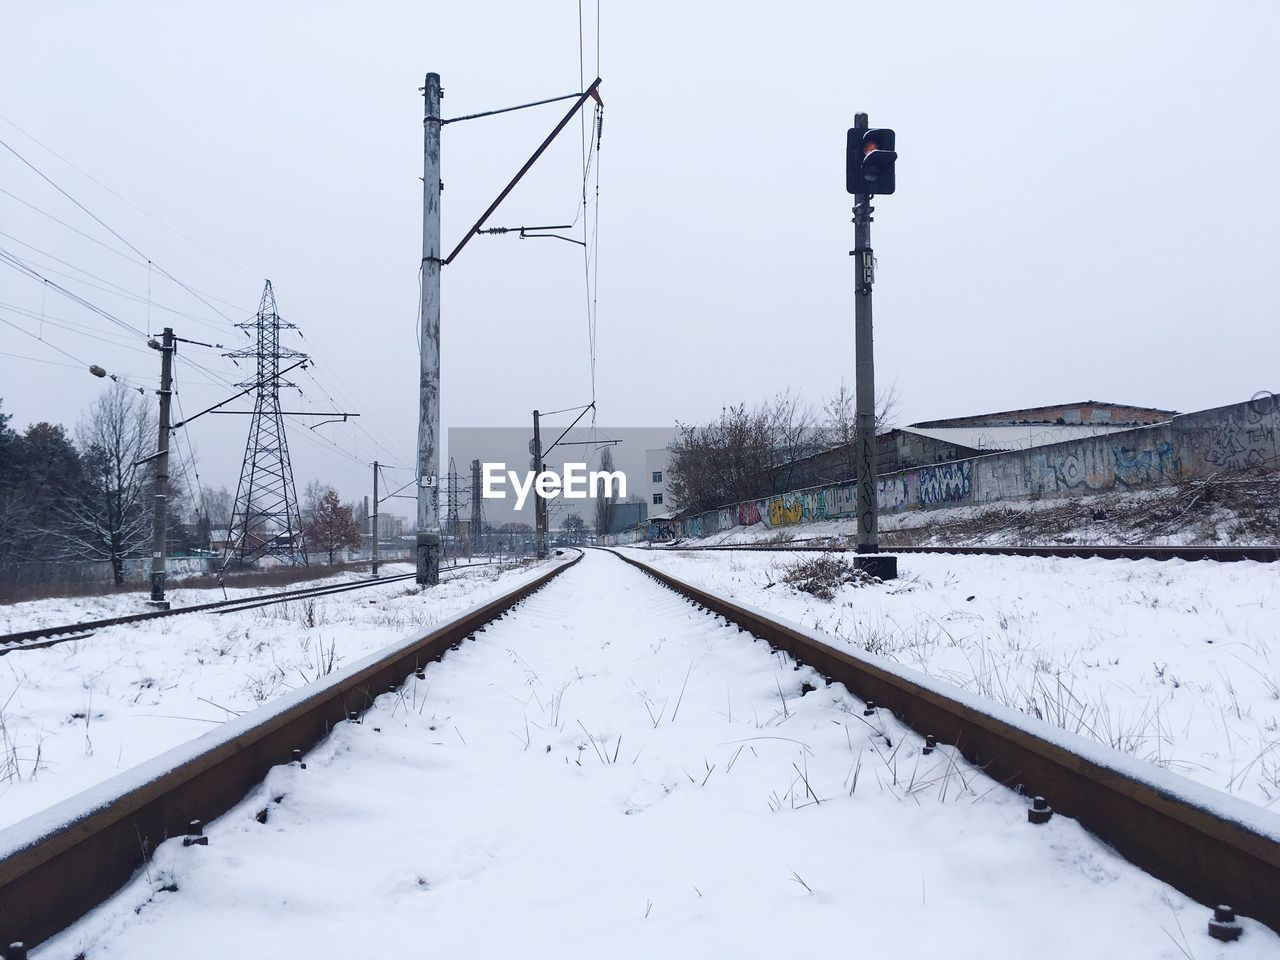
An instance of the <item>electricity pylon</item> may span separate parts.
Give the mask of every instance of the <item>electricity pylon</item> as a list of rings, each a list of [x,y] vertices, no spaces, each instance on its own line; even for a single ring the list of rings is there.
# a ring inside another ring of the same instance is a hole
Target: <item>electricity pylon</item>
[[[225,570],[229,562],[247,563],[269,555],[292,565],[307,565],[300,513],[279,400],[279,387],[294,385],[280,378],[281,359],[306,358],[303,353],[280,345],[280,332],[296,325],[282,320],[278,313],[272,285],[267,279],[256,318],[236,326],[256,331],[256,346],[226,354],[233,358],[247,358],[256,360],[256,379],[239,385],[254,388],[255,403],[222,565]]]

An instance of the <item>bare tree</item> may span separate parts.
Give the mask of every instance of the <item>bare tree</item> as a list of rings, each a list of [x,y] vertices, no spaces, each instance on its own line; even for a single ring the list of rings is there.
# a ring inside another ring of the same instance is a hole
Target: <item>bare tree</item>
[[[672,454],[667,479],[672,498],[684,509],[701,511],[744,500],[766,496],[772,492],[773,457],[770,412],[765,408],[748,409],[745,405],[725,407],[718,419],[702,426],[694,426],[677,423],[677,436],[669,448]]]
[[[820,450],[821,438],[812,409],[789,389],[776,395],[771,403],[762,409],[767,420],[771,459],[772,488],[769,492],[780,492],[791,489],[796,461]]]
[[[234,498],[225,486],[215,490],[206,486],[200,490],[197,526],[197,537],[202,547],[211,548],[214,536],[224,536],[229,531],[234,505]]]
[[[353,506],[342,504],[335,489],[329,487],[320,496],[304,525],[304,538],[309,547],[328,552],[328,564],[334,564],[337,550],[348,548],[359,548],[361,544],[359,527],[353,515]],[[312,490],[309,484],[308,493]]]
[[[300,512],[304,526],[309,517],[315,513],[324,497],[332,488],[318,480],[314,479],[309,481],[304,489],[300,505]]]
[[[156,418],[145,399],[119,383],[100,395],[76,429],[84,471],[80,489],[68,501],[62,523],[55,532],[63,543],[66,556],[84,560],[110,561],[115,584],[123,583],[125,558],[142,553],[150,532],[150,518],[145,495],[150,485],[147,465],[139,463],[151,453],[157,433]]]
[[[579,513],[573,512],[566,517],[563,523],[563,528],[568,539],[571,544],[580,544],[585,540],[586,528],[586,523]]]
[[[234,498],[224,485],[217,490],[207,487],[203,488],[201,495],[204,510],[212,527],[223,532],[229,527],[234,506]]]
[[[823,404],[821,429],[825,448],[836,451],[841,480],[851,480],[856,476],[857,460],[855,445],[855,394],[843,381],[838,390]],[[899,394],[895,383],[877,398],[875,428],[876,435],[880,435],[894,428],[898,416]]]
[[[616,488],[610,483],[608,497],[598,497],[595,501],[595,525],[597,536],[602,537],[609,532],[612,526],[616,512],[617,494]],[[605,472],[614,472],[614,463],[611,448],[605,447],[601,453],[600,462],[600,471]]]

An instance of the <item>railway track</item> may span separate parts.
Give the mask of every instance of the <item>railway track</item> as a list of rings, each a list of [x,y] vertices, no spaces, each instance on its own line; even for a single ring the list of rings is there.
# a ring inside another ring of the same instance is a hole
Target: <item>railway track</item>
[[[1051,807],[1101,837],[1132,863],[1204,904],[1228,903],[1242,913],[1280,931],[1276,878],[1280,876],[1280,816],[1197,785],[875,658],[851,655],[823,635],[696,588],[627,555],[592,554],[578,596],[600,596],[606,587],[632,606],[620,631],[633,639],[652,635],[652,658],[661,657],[664,637],[692,631],[717,636],[734,657],[750,648],[724,637],[727,625],[762,641],[864,701],[865,724],[903,743],[899,726],[913,730],[907,752],[963,756],[998,785],[1047,798]],[[187,832],[190,820],[210,821],[237,805],[276,766],[295,770],[303,752],[345,720],[355,724],[367,708],[377,717],[394,716],[396,697],[376,699],[422,680],[424,666],[471,637],[480,640],[465,656],[487,655],[515,663],[531,688],[542,680],[510,645],[531,635],[555,640],[573,634],[575,614],[566,586],[538,601],[538,613],[515,612],[517,605],[583,560],[579,555],[535,577],[506,595],[461,614],[424,636],[409,640],[239,719],[82,797],[0,833],[0,943],[44,941],[118,890],[143,862],[142,852]],[[577,748],[576,763],[616,764],[623,745],[620,731],[617,741],[591,733]],[[613,607],[578,629],[590,637],[592,650],[610,647],[609,625],[620,623]],[[658,732],[673,726],[686,690],[659,708],[641,692]],[[558,723],[568,681],[555,695],[537,701]],[[821,800],[797,765],[793,789]],[[637,671],[650,656],[634,642],[626,654]],[[507,771],[486,769],[496,791],[509,789]],[[642,591],[622,561],[663,589]],[[411,768],[445,790],[432,763]],[[698,611],[672,613],[673,592]],[[548,825],[574,820],[566,811],[551,810]],[[534,737],[525,731],[507,731],[530,750]],[[584,663],[576,683],[601,674]],[[460,812],[442,801],[440,815],[455,820]],[[772,735],[748,737],[742,741],[796,741]],[[701,788],[721,768],[708,762]],[[787,696],[779,684],[780,714],[787,714]],[[544,805],[523,804],[524,815],[532,816]],[[361,824],[343,823],[343,832],[359,831]],[[480,632],[493,625],[492,643]],[[598,855],[586,830],[590,856]],[[731,727],[736,703],[727,704]],[[408,743],[380,757],[411,749]],[[497,704],[510,694],[499,689]]]
[[[126,772],[103,785],[0,832],[0,945],[21,943],[31,947],[69,925],[119,889],[163,840],[186,833],[192,820],[210,821],[234,806],[277,765],[292,763],[341,722],[357,718],[381,694],[398,687],[448,650],[503,615],[580,559],[580,555],[536,576],[502,596],[457,615],[425,635],[403,641],[254,711],[229,721],[211,733]]]
[[[1167,561],[1171,560],[1233,562],[1247,561],[1262,562],[1280,562],[1280,546],[1225,547],[1215,546],[1089,546],[1065,545],[1058,546],[887,546],[881,549],[888,554],[943,554],[1032,557],[1088,558]],[[773,544],[685,545],[678,542],[669,547],[651,549],[674,549],[698,551],[828,552],[833,553],[855,553],[855,547],[792,541]]]
[[[210,602],[163,610],[156,610],[67,624],[41,627],[29,630],[0,635],[0,655],[17,650],[42,648],[73,640],[84,639],[102,628],[200,612],[232,613],[276,604],[362,589],[383,584],[405,581],[414,578],[414,573],[386,577],[372,578],[351,583],[331,584]],[[442,576],[490,563],[486,562],[442,570]]]

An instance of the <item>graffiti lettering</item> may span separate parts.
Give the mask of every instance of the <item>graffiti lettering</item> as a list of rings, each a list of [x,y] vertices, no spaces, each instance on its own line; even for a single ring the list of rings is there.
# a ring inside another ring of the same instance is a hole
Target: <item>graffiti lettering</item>
[[[917,471],[920,499],[923,504],[931,506],[947,503],[963,503],[970,499],[972,491],[972,462],[963,461],[924,468]]]
[[[1180,461],[1174,454],[1173,443],[1164,440],[1154,449],[1142,449],[1119,446],[1113,448],[1116,471],[1116,483],[1125,486],[1132,486],[1142,483],[1156,482],[1176,476],[1180,470]]]
[[[783,498],[774,498],[768,503],[769,523],[771,527],[801,522],[804,516],[803,506],[793,499],[790,503],[786,503]]]

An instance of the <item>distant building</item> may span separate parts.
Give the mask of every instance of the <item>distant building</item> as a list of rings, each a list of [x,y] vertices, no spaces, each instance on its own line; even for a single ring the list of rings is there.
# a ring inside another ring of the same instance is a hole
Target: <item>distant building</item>
[[[1177,411],[1092,401],[1085,401],[954,418],[919,422],[878,435],[876,441],[877,472],[882,474],[969,458],[983,454],[1020,450],[1169,421]],[[855,479],[857,459],[851,443],[822,451],[774,468],[776,492]]]
[[[1037,407],[979,415],[920,422],[903,429],[937,441],[956,443],[984,453],[1025,449],[1169,421],[1177,415],[1176,411],[1095,401],[1084,401],[1074,403]]]
[[[642,496],[649,510],[649,517],[655,518],[674,514],[678,508],[670,493],[667,480],[671,455],[669,450],[665,448],[645,450],[645,472],[641,482],[634,492]]]
[[[647,520],[650,515],[648,503],[643,502],[617,502],[614,506],[613,519],[606,533],[615,534]]]
[[[1133,427],[1165,422],[1178,415],[1178,411],[1133,406],[1097,401],[1080,402],[921,422],[911,424],[911,428],[943,428],[1048,425],[1080,425]]]

